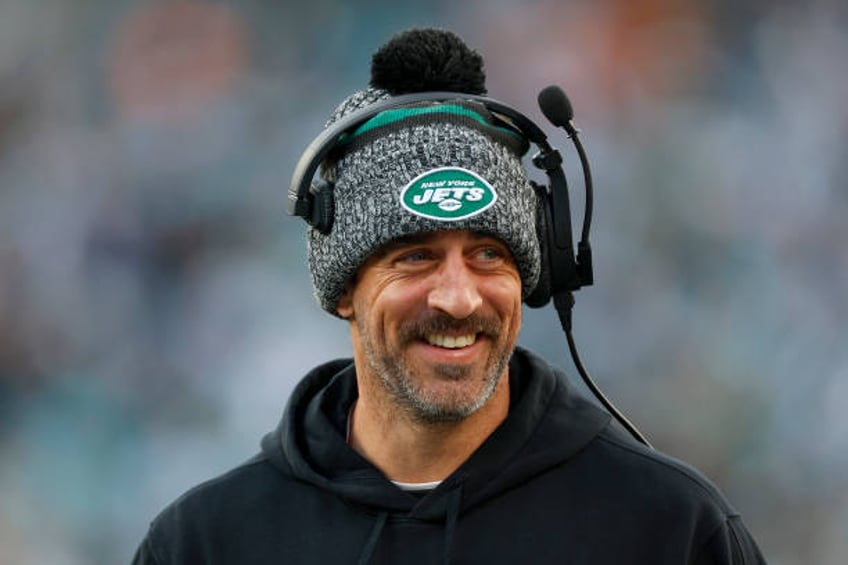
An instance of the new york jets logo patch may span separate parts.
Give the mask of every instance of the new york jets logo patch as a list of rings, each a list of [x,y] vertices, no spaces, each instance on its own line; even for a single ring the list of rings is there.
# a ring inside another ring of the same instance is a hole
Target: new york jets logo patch
[[[402,207],[414,214],[427,218],[443,221],[455,221],[471,217],[481,213],[493,205],[497,199],[497,194],[490,184],[474,173],[466,169],[457,167],[445,167],[426,172],[413,179],[401,192],[400,199]]]

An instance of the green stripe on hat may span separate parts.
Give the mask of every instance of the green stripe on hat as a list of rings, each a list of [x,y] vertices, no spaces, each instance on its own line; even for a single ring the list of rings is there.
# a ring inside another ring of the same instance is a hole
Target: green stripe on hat
[[[381,112],[364,123],[358,128],[352,132],[344,135],[340,138],[340,143],[351,143],[355,138],[375,129],[392,125],[402,121],[428,115],[441,115],[460,116],[472,119],[481,125],[503,131],[523,140],[523,136],[518,132],[510,128],[494,125],[478,112],[466,107],[456,104],[442,104],[432,106],[392,109]]]

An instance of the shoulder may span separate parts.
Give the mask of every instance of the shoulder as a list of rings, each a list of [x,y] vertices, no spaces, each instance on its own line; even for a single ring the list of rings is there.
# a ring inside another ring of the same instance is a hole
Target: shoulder
[[[720,489],[701,472],[685,462],[637,443],[612,428],[606,428],[584,452],[587,467],[597,476],[606,476],[597,486],[642,519],[650,521],[654,526],[683,534],[689,539],[694,563],[766,563],[756,543],[744,524],[739,512],[734,508]]]
[[[534,407],[545,405],[545,417],[541,427],[534,432],[546,450],[560,449],[561,471],[577,473],[585,483],[600,488],[632,492],[634,497],[665,497],[670,500],[703,504],[714,508],[723,515],[731,516],[737,514],[719,489],[697,469],[684,462],[638,442],[604,410],[575,387],[563,372],[551,366],[530,351],[517,348],[511,367],[519,378],[530,384],[524,387],[532,392],[542,387],[539,383],[548,383],[545,393],[531,399]]]
[[[598,458],[597,464],[609,465],[617,475],[630,481],[632,486],[639,486],[646,496],[659,498],[661,502],[691,505],[693,510],[697,509],[715,516],[715,520],[723,520],[739,515],[737,511],[717,486],[699,470],[685,462],[662,452],[639,444],[610,427],[597,436],[589,455]]]
[[[189,516],[194,520],[205,517],[220,518],[236,514],[241,508],[250,508],[256,510],[275,504],[289,495],[292,489],[300,488],[301,483],[295,481],[287,470],[278,468],[279,462],[272,463],[263,452],[254,456],[240,465],[222,474],[198,484],[185,492],[170,504],[154,519],[153,524],[168,521],[177,521],[183,517]]]
[[[213,514],[224,504],[232,504],[230,493],[237,491],[248,497],[264,489],[266,484],[274,478],[265,456],[257,455],[244,463],[220,475],[202,482],[192,487],[170,503],[153,519],[151,527],[155,528],[181,521],[188,515],[208,515]]]
[[[241,465],[221,475],[201,483],[187,491],[163,509],[152,521],[147,535],[138,552],[149,557],[136,563],[204,562],[199,556],[217,543],[218,533],[238,530],[245,515],[260,516],[270,514],[275,505],[285,504],[286,497],[294,482],[272,465],[265,456],[260,454],[255,456]]]

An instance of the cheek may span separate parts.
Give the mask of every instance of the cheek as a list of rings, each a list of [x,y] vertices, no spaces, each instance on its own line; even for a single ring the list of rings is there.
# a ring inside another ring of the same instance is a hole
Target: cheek
[[[520,280],[516,279],[507,279],[499,282],[492,290],[491,303],[498,312],[512,337],[514,340],[520,328],[522,319],[521,286]]]
[[[515,340],[520,329],[522,321],[522,313],[523,313],[521,301],[519,295],[519,299],[513,301],[510,316],[510,331],[512,335],[512,339]]]
[[[505,311],[516,310],[520,313],[521,307],[521,284],[520,279],[511,277],[506,277],[492,282],[489,288],[489,294],[493,303],[497,308]]]
[[[356,302],[356,310],[358,317],[366,323],[371,332],[386,335],[386,339],[391,339],[391,333],[396,331],[399,325],[406,320],[413,318],[418,298],[415,290],[408,285],[396,284],[386,284],[369,293],[358,296]]]

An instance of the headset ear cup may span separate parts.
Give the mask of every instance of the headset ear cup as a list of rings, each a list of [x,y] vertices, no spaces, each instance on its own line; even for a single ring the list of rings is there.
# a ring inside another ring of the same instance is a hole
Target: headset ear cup
[[[324,235],[328,235],[331,231],[334,219],[334,188],[333,183],[322,179],[312,183],[310,191],[312,198],[312,204],[309,224]]]
[[[541,268],[538,282],[532,292],[525,298],[525,303],[532,308],[540,308],[546,305],[551,299],[550,245],[551,231],[550,225],[551,217],[549,195],[546,187],[531,181],[537,195],[536,216],[536,232],[540,250]]]

